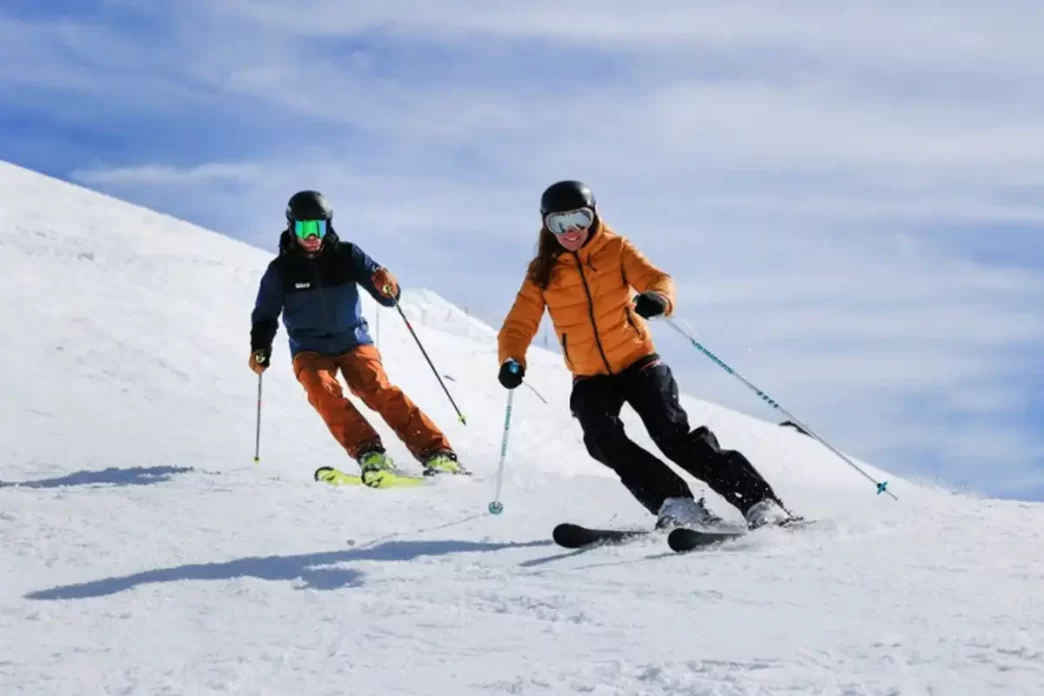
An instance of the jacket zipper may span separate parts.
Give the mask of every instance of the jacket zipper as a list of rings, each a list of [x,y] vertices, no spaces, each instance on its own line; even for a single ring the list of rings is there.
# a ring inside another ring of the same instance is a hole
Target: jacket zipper
[[[596,322],[593,299],[583,269],[583,264],[580,259],[578,252],[572,252],[578,263],[578,270],[580,274],[586,295],[588,300],[589,314],[594,334],[596,344],[608,373],[613,374],[610,364],[607,358],[602,345]]]
[[[323,307],[323,312],[329,327],[335,326],[325,295],[322,282],[322,275],[320,265],[324,257],[320,256],[314,260],[314,264],[312,267],[313,274],[316,280],[317,289],[319,293],[321,303]],[[333,347],[331,338],[326,338],[327,353],[334,354]]]
[[[567,334],[563,333],[562,340],[562,345],[563,353],[566,363],[572,368],[572,363],[569,357],[568,349],[567,344]]]

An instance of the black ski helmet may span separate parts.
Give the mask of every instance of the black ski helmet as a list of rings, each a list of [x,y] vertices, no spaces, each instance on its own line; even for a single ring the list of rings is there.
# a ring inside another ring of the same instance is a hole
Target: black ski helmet
[[[303,220],[322,220],[331,221],[333,216],[333,210],[323,194],[314,190],[304,190],[294,194],[289,200],[286,209],[286,216],[288,221]]]
[[[553,212],[563,212],[585,207],[596,210],[596,203],[595,198],[590,188],[582,182],[574,180],[565,180],[554,183],[545,190],[541,198],[541,215],[545,216]]]

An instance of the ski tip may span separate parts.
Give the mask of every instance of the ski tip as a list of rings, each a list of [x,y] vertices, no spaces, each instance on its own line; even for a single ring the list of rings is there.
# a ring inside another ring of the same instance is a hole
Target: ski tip
[[[564,522],[566,523],[559,523],[555,525],[552,532],[552,536],[557,538],[559,536],[573,532],[581,531],[585,529],[581,526],[573,523]]]
[[[552,539],[558,545],[567,548],[577,548],[591,542],[585,538],[589,536],[589,530],[581,525],[565,522],[555,525],[552,531]]]
[[[558,546],[571,546],[570,539],[572,528],[576,526],[568,523],[562,523],[555,526],[552,531],[552,539]]]
[[[747,531],[715,530],[699,530],[688,528],[677,528],[668,533],[667,544],[673,551],[681,553],[718,545],[724,542],[742,537],[748,533]]]
[[[553,528],[552,537],[556,544],[563,547],[573,549],[587,548],[601,545],[622,543],[642,537],[652,532],[654,530],[642,528],[602,528],[592,527],[571,523],[560,523]]]

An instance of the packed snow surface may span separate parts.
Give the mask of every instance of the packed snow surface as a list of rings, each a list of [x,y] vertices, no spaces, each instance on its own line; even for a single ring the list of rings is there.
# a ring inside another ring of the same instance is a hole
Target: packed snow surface
[[[445,429],[474,475],[406,490],[335,488],[311,481],[317,465],[350,466],[291,376],[283,328],[262,387],[261,462],[253,463],[258,380],[247,368],[249,314],[269,253],[182,222],[6,164],[0,164],[0,312],[0,447],[0,694],[157,694],[388,695],[917,694],[1044,694],[1044,507],[971,498],[896,478],[867,464],[872,476],[889,479],[898,502],[885,497],[816,441],[787,428],[685,397],[694,424],[705,423],[762,469],[790,508],[821,523],[803,532],[762,531],[711,551],[676,556],[658,536],[620,547],[571,552],[550,544],[552,526],[566,520],[595,525],[648,525],[652,521],[610,474],[588,458],[566,404],[571,381],[557,356],[534,347],[528,379],[533,388],[516,391],[503,492],[504,514],[490,516],[507,394],[496,382],[495,331],[430,291],[406,287],[402,307],[468,421],[461,424],[398,313],[364,304],[390,373]],[[400,443],[374,414],[394,458],[416,470]],[[652,448],[633,412],[624,411],[631,435]],[[739,518],[720,498],[693,482],[719,512]]]

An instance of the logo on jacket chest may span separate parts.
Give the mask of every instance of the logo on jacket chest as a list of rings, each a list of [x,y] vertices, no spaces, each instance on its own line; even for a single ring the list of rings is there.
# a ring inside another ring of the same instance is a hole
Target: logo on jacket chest
[[[311,283],[309,282],[296,282],[294,287],[296,288],[294,289],[307,289],[311,287]]]

